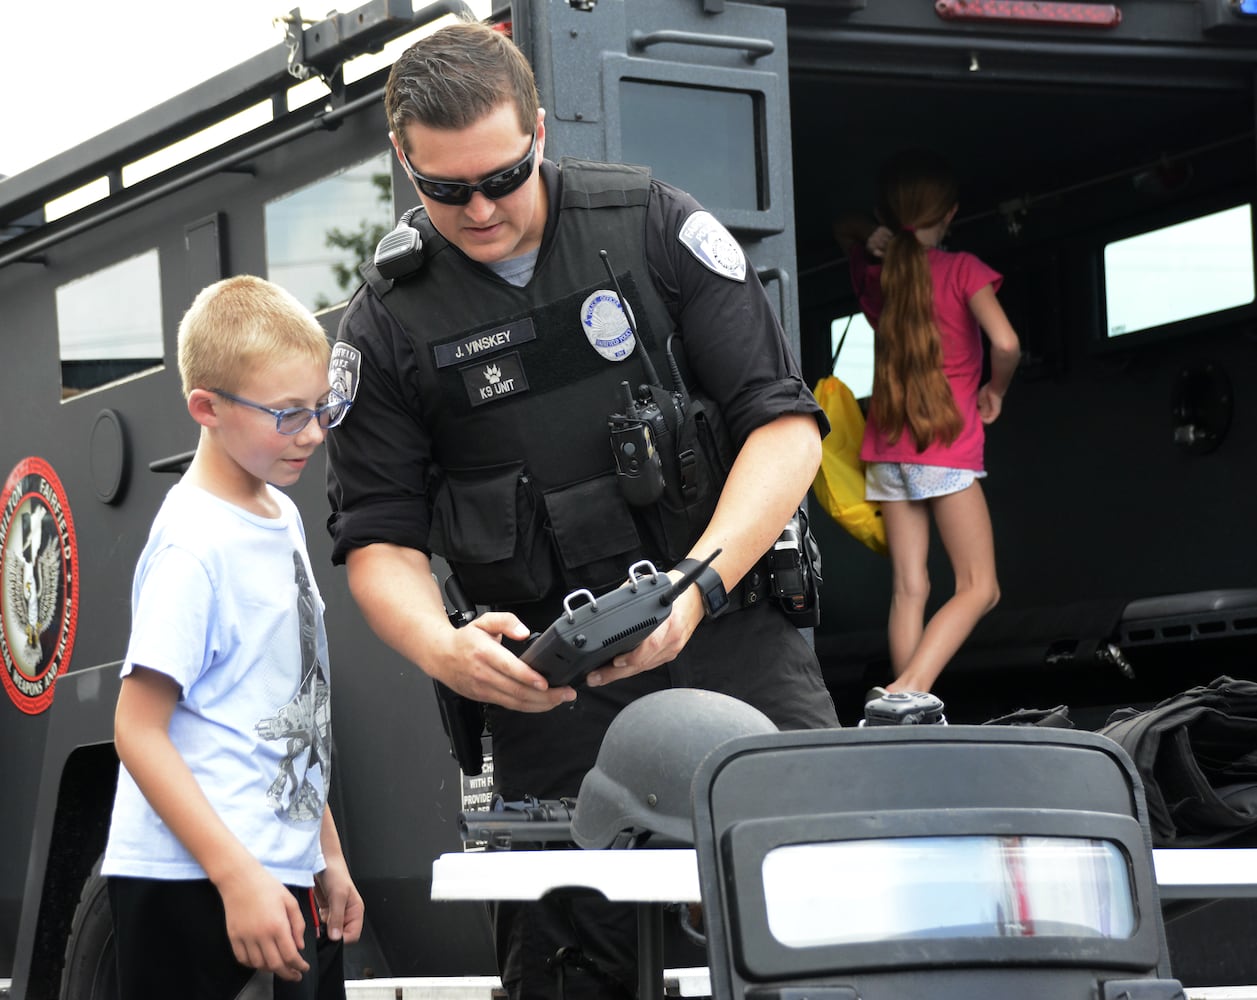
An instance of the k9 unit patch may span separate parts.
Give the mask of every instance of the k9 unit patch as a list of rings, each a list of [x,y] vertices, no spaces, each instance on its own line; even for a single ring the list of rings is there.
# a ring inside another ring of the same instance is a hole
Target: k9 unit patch
[[[697,260],[714,273],[742,283],[746,276],[746,259],[740,244],[710,212],[698,211],[688,217],[678,233],[678,239]]]
[[[495,356],[480,363],[460,369],[468,394],[469,403],[474,407],[526,391],[529,386],[518,351]]]

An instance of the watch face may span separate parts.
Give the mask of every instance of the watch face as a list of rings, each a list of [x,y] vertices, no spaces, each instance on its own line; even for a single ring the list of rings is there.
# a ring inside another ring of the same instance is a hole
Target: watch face
[[[702,592],[704,606],[708,617],[715,617],[725,610],[729,603],[728,597],[722,581],[717,573],[709,567],[700,577],[698,582]]]
[[[707,607],[707,613],[709,617],[715,617],[725,610],[729,603],[728,597],[722,585],[718,585],[716,589],[705,594],[704,596]]]

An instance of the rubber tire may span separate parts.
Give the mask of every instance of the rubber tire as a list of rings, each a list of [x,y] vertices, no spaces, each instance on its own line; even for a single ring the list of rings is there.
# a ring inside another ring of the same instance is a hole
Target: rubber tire
[[[60,1000],[119,1000],[114,952],[114,938],[112,914],[107,893],[107,882],[100,872],[103,857],[97,860],[84,884],[73,918],[67,943],[59,996]]]

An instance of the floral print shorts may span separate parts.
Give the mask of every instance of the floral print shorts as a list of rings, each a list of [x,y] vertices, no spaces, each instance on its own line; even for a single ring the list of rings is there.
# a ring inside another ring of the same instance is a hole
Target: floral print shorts
[[[865,498],[872,501],[922,500],[957,493],[969,487],[975,480],[987,476],[984,471],[907,463],[883,462],[871,462],[866,465],[865,476],[866,483]]]

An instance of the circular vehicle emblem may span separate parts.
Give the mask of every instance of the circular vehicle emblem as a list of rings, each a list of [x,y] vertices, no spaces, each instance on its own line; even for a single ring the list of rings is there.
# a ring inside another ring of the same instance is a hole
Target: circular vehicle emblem
[[[7,478],[0,501],[0,655],[3,659],[3,684],[19,710],[32,715],[45,711],[52,702],[55,682],[68,666],[75,638],[78,606],[78,554],[72,518],[63,487],[50,466],[40,458],[29,457],[20,461]]]

